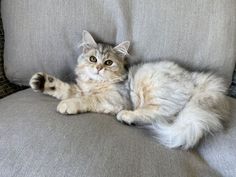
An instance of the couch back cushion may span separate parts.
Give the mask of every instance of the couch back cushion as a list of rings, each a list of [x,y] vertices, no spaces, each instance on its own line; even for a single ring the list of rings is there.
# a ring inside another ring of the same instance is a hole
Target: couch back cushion
[[[213,70],[224,76],[229,84],[230,84],[235,63],[236,55],[236,0],[228,0],[224,1],[220,0],[152,0],[148,1],[138,0],[134,1],[130,0],[70,0],[66,1],[62,0],[20,0],[14,1],[2,0],[2,15],[5,34],[5,69],[7,77],[14,83],[27,85],[32,74],[39,71],[47,72],[69,82],[73,77],[73,70],[76,64],[76,60],[79,53],[77,46],[81,39],[81,33],[84,28],[92,33],[98,41],[102,41],[114,44],[125,40],[129,40],[133,43],[130,52],[133,61],[140,60],[146,60],[165,59],[174,60],[190,68],[199,70],[208,69]]]

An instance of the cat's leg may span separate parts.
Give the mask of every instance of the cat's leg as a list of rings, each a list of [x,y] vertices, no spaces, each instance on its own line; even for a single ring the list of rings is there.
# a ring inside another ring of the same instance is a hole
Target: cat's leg
[[[124,101],[117,102],[119,95],[116,93],[114,93],[112,98],[106,95],[96,95],[86,96],[82,96],[78,98],[72,98],[64,100],[63,100],[59,103],[57,107],[57,111],[63,114],[75,114],[83,112],[95,112],[99,113],[116,114],[122,110],[125,109],[129,109],[130,105],[128,101],[124,99]]]
[[[63,100],[59,103],[57,107],[57,111],[63,114],[75,114],[83,112],[90,112],[107,113],[112,113],[116,112],[115,109],[115,107],[111,105],[106,103],[105,101],[102,102],[101,103],[97,97],[92,97],[92,96],[90,97],[72,98],[64,100]]]
[[[66,99],[75,96],[80,93],[78,86],[66,83],[52,76],[45,73],[39,72],[37,73],[35,73],[30,80],[29,85],[30,83],[31,88],[36,92],[41,92],[48,95],[55,97],[58,99]]]
[[[117,120],[127,124],[129,125],[134,124],[150,124],[156,121],[157,120],[164,119],[162,118],[166,117],[160,114],[159,113],[159,106],[155,106],[151,105],[152,106],[147,105],[147,106],[140,108],[139,108],[135,110],[124,110],[120,111],[117,115]]]

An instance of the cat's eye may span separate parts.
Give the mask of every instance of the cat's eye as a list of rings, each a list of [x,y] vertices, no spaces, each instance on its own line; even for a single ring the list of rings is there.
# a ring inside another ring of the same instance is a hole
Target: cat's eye
[[[110,66],[113,64],[113,61],[109,60],[106,60],[104,63],[105,65]]]
[[[95,62],[93,63],[97,62],[97,60],[95,56],[90,56],[89,60],[91,61],[89,62]]]

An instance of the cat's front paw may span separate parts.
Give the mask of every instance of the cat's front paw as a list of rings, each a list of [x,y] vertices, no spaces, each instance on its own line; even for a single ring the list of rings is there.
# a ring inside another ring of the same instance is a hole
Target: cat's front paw
[[[135,125],[134,115],[133,115],[132,111],[124,110],[120,111],[117,115],[117,120],[123,123],[130,125]]]
[[[29,84],[32,89],[36,92],[42,92],[44,91],[44,87],[46,79],[45,78],[45,74],[41,72],[37,72],[39,73],[35,73],[31,78]]]
[[[78,112],[78,108],[77,104],[69,100],[64,100],[60,102],[57,107],[57,111],[62,114],[77,114]]]
[[[36,92],[42,92],[48,94],[53,92],[56,91],[56,78],[52,76],[45,73],[39,72],[37,73],[35,73],[30,80],[29,84],[32,89]]]

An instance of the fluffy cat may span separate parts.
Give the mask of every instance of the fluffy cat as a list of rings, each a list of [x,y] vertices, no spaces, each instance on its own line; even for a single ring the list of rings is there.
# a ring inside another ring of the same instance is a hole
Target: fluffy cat
[[[50,95],[62,100],[57,107],[57,111],[63,114],[76,114],[82,112],[93,112],[115,114],[118,120],[127,124],[144,124],[149,126],[154,132],[161,143],[166,146],[172,148],[180,147],[184,149],[188,149],[194,147],[205,134],[214,132],[223,128],[222,122],[228,114],[229,106],[227,99],[225,95],[227,88],[222,78],[216,76],[210,73],[190,72],[170,61],[165,61],[139,64],[131,67],[127,71],[125,67],[125,57],[129,48],[130,42],[126,41],[114,47],[101,43],[96,43],[89,32],[83,30],[83,40],[81,45],[83,48],[83,52],[78,58],[78,64],[75,70],[77,77],[76,84],[69,84],[45,73],[37,73],[33,75],[30,81],[31,88],[35,91]]]

